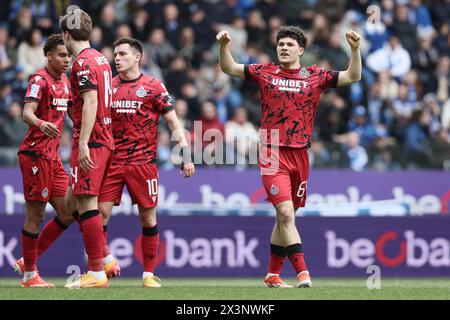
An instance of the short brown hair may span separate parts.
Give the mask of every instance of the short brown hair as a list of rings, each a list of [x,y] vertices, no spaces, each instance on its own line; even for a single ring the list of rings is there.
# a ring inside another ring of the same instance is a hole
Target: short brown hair
[[[46,56],[48,52],[52,51],[54,49],[58,46],[60,45],[64,45],[64,42],[61,34],[51,34],[47,39],[45,43],[43,49],[45,57]]]
[[[77,41],[89,41],[92,31],[92,19],[87,13],[80,9],[76,9],[59,18],[60,20],[60,27],[63,32],[69,32],[73,39]]]
[[[294,26],[283,26],[278,32],[276,36],[276,39],[277,43],[282,38],[289,37],[295,39],[299,46],[303,48],[306,48],[307,44],[307,39],[303,31],[303,30],[298,27]]]
[[[135,48],[141,55],[142,57],[143,51],[143,47],[140,41],[134,38],[126,37],[124,37],[117,40],[113,43],[114,48],[122,44],[129,44],[129,46]]]

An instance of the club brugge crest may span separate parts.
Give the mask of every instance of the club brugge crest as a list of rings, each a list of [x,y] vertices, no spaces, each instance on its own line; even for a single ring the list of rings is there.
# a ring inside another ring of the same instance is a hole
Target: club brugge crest
[[[141,98],[145,97],[147,93],[143,86],[142,86],[136,91],[136,95]]]
[[[299,76],[302,78],[308,78],[310,75],[308,71],[307,71],[305,67],[303,67],[299,73]]]
[[[274,185],[271,185],[270,191],[273,196],[274,194],[274,196],[278,194],[279,192],[279,188]]]

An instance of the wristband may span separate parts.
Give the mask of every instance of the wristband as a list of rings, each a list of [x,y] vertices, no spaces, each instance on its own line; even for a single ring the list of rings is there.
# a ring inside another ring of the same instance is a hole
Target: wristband
[[[36,124],[36,125],[39,129],[44,121],[41,119],[39,119]]]

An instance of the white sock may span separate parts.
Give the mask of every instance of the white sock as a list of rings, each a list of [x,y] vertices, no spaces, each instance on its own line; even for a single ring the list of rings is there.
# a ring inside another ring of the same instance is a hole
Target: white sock
[[[269,273],[267,273],[266,278],[276,275],[279,276],[279,274]]]
[[[143,272],[143,279],[147,278],[148,277],[153,277],[153,273],[149,272]]]
[[[26,281],[35,276],[36,275],[36,271],[30,271],[32,272],[25,271],[24,274],[23,280]]]
[[[106,264],[112,263],[114,261],[114,257],[110,254],[109,255],[103,258],[103,263]]]
[[[89,273],[93,275],[97,280],[102,280],[106,278],[106,273],[103,271],[99,271],[95,272],[93,271],[89,271]]]

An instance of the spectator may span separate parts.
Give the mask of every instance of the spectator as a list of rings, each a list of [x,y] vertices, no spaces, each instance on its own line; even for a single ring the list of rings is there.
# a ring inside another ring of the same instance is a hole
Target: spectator
[[[6,116],[8,112],[9,107],[13,102],[12,87],[11,85],[4,82],[0,84],[0,120]]]
[[[29,34],[33,31],[33,21],[31,9],[28,7],[22,7],[18,13],[17,18],[13,21],[11,29],[11,35],[13,35],[16,40],[16,43],[20,44],[21,42],[25,41],[29,38]]]
[[[359,136],[359,144],[365,148],[368,149],[371,145],[376,134],[375,128],[368,120],[367,112],[364,106],[357,106],[353,112],[353,116],[348,123],[348,127],[349,131],[357,133]]]
[[[396,78],[400,79],[410,70],[411,66],[411,59],[408,51],[403,48],[396,36],[390,36],[389,43],[382,48],[368,55],[366,62],[368,67],[373,71],[377,73],[384,71],[389,71],[392,76]]]
[[[28,126],[22,119],[22,108],[18,102],[13,102],[8,108],[6,117],[2,122],[0,128],[0,146],[8,146],[17,149],[20,145],[24,138],[28,130]]]
[[[158,135],[158,165],[160,168],[167,169],[173,169],[174,165],[171,159],[171,151],[170,134],[168,130],[159,130]]]
[[[425,167],[428,162],[431,152],[429,144],[429,134],[428,129],[430,118],[429,114],[422,110],[416,110],[413,114],[409,125],[406,130],[405,137],[405,143],[404,148],[405,156],[408,161],[410,167]]]
[[[24,69],[25,76],[28,77],[32,75],[35,71],[45,66],[46,62],[46,59],[43,53],[41,43],[42,45],[42,34],[39,29],[35,29],[29,34],[29,38],[21,43],[18,48],[18,62]]]
[[[169,69],[167,74],[165,78],[167,79],[165,83],[169,91],[172,94],[176,96],[180,96],[180,88],[186,83],[190,81],[190,80],[186,72],[187,66],[186,61],[180,56],[175,56],[171,61],[169,65]]]
[[[421,32],[426,34],[431,35],[434,31],[432,24],[431,17],[430,13],[427,7],[423,5],[422,0],[411,0],[411,15],[412,19],[411,20],[412,24],[416,26],[417,32]]]
[[[346,156],[348,161],[348,165],[352,170],[357,171],[361,171],[367,166],[368,162],[368,156],[366,151],[363,147],[359,145],[359,139],[360,141],[359,135],[355,132],[350,132],[345,134],[336,136],[334,138],[335,142],[341,144],[343,150]]]
[[[399,38],[402,45],[408,52],[413,52],[417,46],[416,30],[414,26],[410,23],[409,18],[409,9],[406,4],[406,1],[402,1],[396,8],[394,22],[391,28],[392,34]]]
[[[110,1],[101,9],[98,25],[102,30],[103,37],[104,43],[110,45],[117,39],[115,39],[117,23],[116,20],[116,12],[114,6]]]
[[[94,27],[93,28],[90,43],[91,47],[92,47],[99,51],[102,49],[103,43],[103,34],[102,29],[97,26],[96,26]]]
[[[11,45],[9,40],[8,31],[7,27],[4,25],[0,25],[0,73],[5,70],[13,66],[14,62],[14,56],[15,54],[14,49]]]
[[[181,24],[179,20],[179,10],[177,5],[173,3],[169,3],[164,7],[163,16],[163,29],[165,32],[166,37],[170,44],[175,47],[178,43],[179,36],[180,32]]]
[[[159,67],[163,68],[168,65],[169,60],[174,56],[176,52],[174,48],[166,39],[164,31],[160,28],[156,28],[151,32],[149,36],[146,44],[143,45],[150,59],[154,61]]]
[[[257,156],[257,150],[258,134],[254,126],[248,120],[246,110],[241,107],[236,109],[231,120],[227,122],[225,126],[226,133],[227,155],[227,159],[231,156],[233,160],[238,160],[231,163],[236,163],[240,168],[244,168],[246,164],[257,164],[256,154]]]
[[[349,57],[348,57],[346,52],[342,49],[341,44],[342,42],[338,30],[334,29],[331,33],[329,37],[327,45],[324,47],[322,57],[330,61],[331,65],[334,70],[345,70],[347,69]]]
[[[142,42],[146,40],[147,36],[150,32],[150,23],[149,19],[150,19],[149,13],[145,10],[144,9],[140,9],[135,12],[134,17],[134,18],[130,23],[132,31],[134,37]]]
[[[192,121],[187,117],[188,115],[188,105],[186,101],[182,99],[177,99],[175,103],[175,110],[181,125],[183,129],[187,131],[191,131],[192,129]]]
[[[267,27],[260,10],[255,9],[249,12],[246,30],[248,31],[248,43],[256,46],[262,49],[265,45],[265,40]]]
[[[192,135],[195,142],[194,145],[194,153],[202,152],[203,156],[203,160],[207,164],[214,164],[214,159],[220,163],[223,163],[224,159],[223,145],[224,141],[224,125],[217,117],[216,107],[212,101],[204,101],[201,106],[201,116],[199,120],[194,123],[194,130]]]

